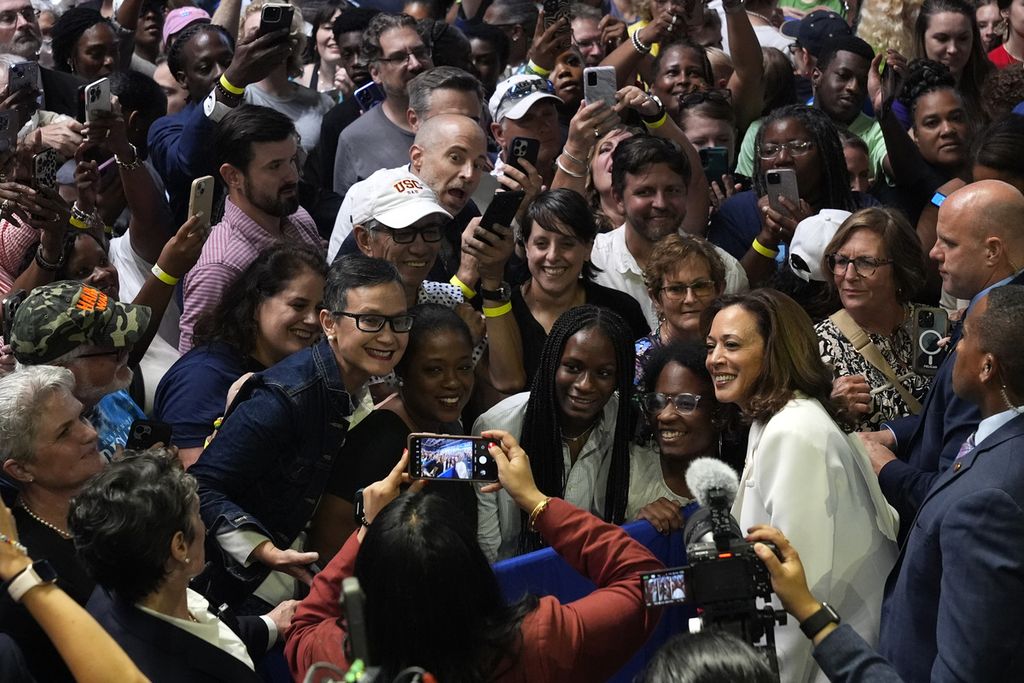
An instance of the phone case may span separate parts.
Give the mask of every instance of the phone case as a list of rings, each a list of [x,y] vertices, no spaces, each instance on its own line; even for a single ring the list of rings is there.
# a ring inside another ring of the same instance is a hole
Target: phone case
[[[603,99],[609,107],[615,106],[616,82],[616,75],[614,67],[609,66],[588,67],[584,69],[584,97],[588,105]]]
[[[258,31],[258,35],[262,36],[283,29],[290,29],[292,23],[294,12],[294,8],[291,4],[275,3],[264,5],[261,11],[261,19]]]
[[[46,149],[33,157],[33,177],[34,185],[38,188],[52,188],[56,187],[56,176],[59,164],[57,155],[55,151],[51,149]]]
[[[914,355],[912,361],[912,369],[919,374],[926,375],[934,375],[938,370],[947,353],[945,348],[938,347],[937,342],[947,336],[948,324],[948,315],[944,309],[931,307],[917,307],[914,312],[912,339]]]
[[[409,474],[416,479],[427,479],[441,481],[473,481],[492,482],[497,480],[497,466],[493,458],[481,447],[490,441],[479,437],[423,433],[413,433],[408,436],[407,441],[409,456]]]
[[[525,196],[524,191],[507,191],[497,193],[481,219],[480,226],[491,231],[495,225],[510,226]]]
[[[10,111],[0,112],[0,152],[6,152],[16,147],[18,126],[17,125],[17,116],[16,112]]]
[[[85,92],[85,107],[86,121],[88,122],[95,118],[96,113],[101,112],[106,113],[112,111],[111,95],[109,79],[103,78],[87,86]]]
[[[509,165],[525,173],[527,172],[519,162],[523,158],[536,168],[540,145],[539,141],[533,138],[523,137],[515,137],[511,142],[509,150],[510,156]]]
[[[778,199],[779,195],[786,197],[791,202],[798,205],[800,200],[795,171],[791,169],[774,169],[765,172],[767,192],[769,204],[775,210],[785,212],[785,208]],[[777,182],[772,181],[777,178]]]
[[[210,230],[214,190],[214,178],[211,176],[205,176],[194,180],[191,186],[189,205],[189,216],[193,216],[201,213],[200,229],[205,230]]]
[[[39,67],[37,62],[22,62],[10,66],[8,76],[8,88],[10,93],[23,88],[37,88],[39,85]]]

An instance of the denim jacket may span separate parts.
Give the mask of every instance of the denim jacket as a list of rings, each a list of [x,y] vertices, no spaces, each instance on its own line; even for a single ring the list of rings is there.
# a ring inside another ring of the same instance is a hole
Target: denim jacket
[[[237,529],[255,530],[269,537],[280,548],[288,548],[311,518],[328,479],[335,458],[344,441],[354,404],[344,385],[333,351],[325,339],[316,345],[295,354],[265,371],[255,375],[244,385],[216,437],[188,472],[197,478],[201,516],[208,529],[207,556],[212,562],[205,590],[213,600],[232,604],[250,594],[269,571],[257,563],[245,568],[221,550],[216,540],[217,533]]]

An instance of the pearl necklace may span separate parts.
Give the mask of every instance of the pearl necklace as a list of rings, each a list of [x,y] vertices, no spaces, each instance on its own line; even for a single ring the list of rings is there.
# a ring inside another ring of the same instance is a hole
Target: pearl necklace
[[[23,498],[20,498],[20,503],[25,512],[33,519],[44,526],[54,531],[64,539],[71,539],[73,535],[44,520],[31,510],[25,502]]]

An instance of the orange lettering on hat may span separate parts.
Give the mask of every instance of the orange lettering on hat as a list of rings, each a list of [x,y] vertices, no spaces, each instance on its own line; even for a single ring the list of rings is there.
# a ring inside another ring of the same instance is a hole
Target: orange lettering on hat
[[[423,189],[423,187],[417,180],[409,178],[401,180],[395,183],[393,187],[397,192],[414,191],[419,191]]]
[[[82,287],[79,299],[76,305],[77,309],[85,311],[101,311],[106,310],[108,303],[108,297],[97,289],[90,287]]]

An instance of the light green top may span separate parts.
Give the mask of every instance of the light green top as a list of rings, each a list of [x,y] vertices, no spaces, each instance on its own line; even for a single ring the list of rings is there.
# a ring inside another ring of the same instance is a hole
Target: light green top
[[[881,128],[877,120],[861,112],[848,128],[850,132],[862,139],[868,147],[870,160],[874,171],[873,175],[877,178],[882,178],[882,163],[887,155],[886,146]],[[753,176],[754,160],[754,148],[757,131],[762,126],[762,120],[757,120],[750,125],[742,142],[736,170],[740,175]]]

